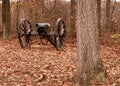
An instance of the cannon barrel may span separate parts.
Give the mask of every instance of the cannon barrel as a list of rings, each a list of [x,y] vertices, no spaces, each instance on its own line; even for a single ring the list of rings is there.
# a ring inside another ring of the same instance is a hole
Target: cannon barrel
[[[39,34],[40,35],[44,35],[48,33],[49,32],[50,24],[48,23],[37,23],[36,25],[35,23],[36,29],[36,30]]]
[[[38,23],[34,25],[38,28],[50,28],[52,26],[48,23]]]

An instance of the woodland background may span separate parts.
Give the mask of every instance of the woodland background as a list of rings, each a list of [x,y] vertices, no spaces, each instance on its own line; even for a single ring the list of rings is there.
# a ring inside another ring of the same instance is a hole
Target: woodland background
[[[75,24],[71,21],[75,20],[75,9],[76,9],[74,0],[70,2],[69,1],[59,0],[52,0],[54,1],[48,0],[40,0],[42,1],[34,0],[18,0],[15,2],[11,2],[11,7],[10,11],[11,15],[11,33],[15,33],[11,35],[15,35],[12,37],[16,37],[15,31],[18,26],[19,23],[22,18],[26,18],[27,19],[32,23],[34,29],[34,27],[35,23],[40,22],[49,22],[51,24],[52,28],[54,28],[56,20],[60,17],[64,19],[66,23],[68,33],[71,37],[70,33],[75,35],[72,36],[75,36],[76,29],[72,29],[75,28]],[[106,5],[108,4],[104,3],[107,1],[102,1],[101,4],[101,27],[102,27],[101,31],[103,34],[104,36],[104,33],[112,32],[115,33],[119,33],[120,31],[119,27],[120,29],[119,22],[120,24],[120,19],[119,14],[120,16],[120,9],[119,11],[120,5],[120,3],[115,0],[111,0],[110,5],[109,4],[107,9]],[[2,16],[0,16],[0,28],[0,32],[2,32]],[[107,26],[110,26],[106,28],[107,17],[109,18],[108,21],[110,21],[110,25]],[[0,5],[0,15],[2,14],[2,5]],[[71,33],[72,32],[74,33]]]
[[[2,3],[0,3],[0,63],[0,85],[5,86],[11,86],[15,85],[22,86],[26,85],[31,86],[74,86],[74,74],[76,71],[77,52],[76,35],[76,29],[75,25],[76,17],[76,5],[75,0],[68,1],[62,0],[19,0],[13,1],[11,0],[10,7],[10,13],[11,17],[9,16],[3,16],[11,20],[7,29],[10,35],[10,40],[2,40],[4,39],[3,34],[4,33],[2,27],[2,8]],[[98,22],[99,30],[100,52],[101,54],[104,67],[107,72],[107,78],[106,82],[91,82],[96,86],[115,86],[115,85],[119,86],[120,84],[120,2],[116,2],[116,0],[97,0],[98,2]],[[29,49],[21,49],[17,38],[17,28],[22,18],[25,18],[29,20],[32,24],[33,30],[35,30],[35,23],[42,22],[47,22],[51,24],[53,31],[54,29],[56,20],[60,17],[65,20],[67,32],[67,36],[65,48],[63,51],[56,51],[51,44],[45,45],[47,46],[39,45],[39,41],[40,41],[38,37],[33,38],[33,44],[31,48]],[[5,0],[8,1],[10,0]],[[8,6],[10,5],[5,5]]]

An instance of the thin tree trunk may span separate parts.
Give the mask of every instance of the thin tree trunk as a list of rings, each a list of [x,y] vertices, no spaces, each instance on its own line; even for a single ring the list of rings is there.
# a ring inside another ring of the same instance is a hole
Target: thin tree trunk
[[[3,35],[3,39],[6,40],[10,38],[10,33],[11,21],[10,8],[10,1],[8,0],[2,0],[2,23]]]
[[[40,19],[43,20],[43,12],[44,4],[44,0],[35,0],[35,1],[38,6],[40,13]],[[36,11],[38,11],[37,9]]]
[[[98,25],[99,35],[101,35],[101,0],[97,0],[97,5],[98,17]]]
[[[112,20],[113,19],[113,15],[115,11],[116,4],[117,4],[116,0],[115,0],[112,6],[111,11],[111,12],[110,16],[111,14],[110,19]],[[111,31],[114,32],[115,32],[114,26],[113,25],[113,21],[111,21]]]
[[[77,69],[75,80],[76,84],[79,86],[88,86],[90,85],[90,81],[93,79],[99,80],[103,80],[104,82],[105,78],[105,74],[102,63],[100,53],[99,43],[98,38],[98,23],[97,6],[97,1],[95,0],[77,0],[77,16],[76,20],[77,34],[77,41],[78,45],[77,52],[78,56]]]
[[[41,0],[41,18],[43,21],[43,10],[44,2],[45,1]]]
[[[54,19],[56,23],[57,17],[56,18],[57,13],[57,0],[54,0],[53,3],[54,15]]]
[[[111,4],[111,0],[106,0],[106,29],[109,30],[111,29],[111,23],[110,10]]]
[[[76,36],[75,31],[76,31],[75,24],[76,19],[75,21],[76,8],[76,0],[71,0],[71,18],[70,16],[71,22],[71,26],[70,35],[72,36],[70,36],[72,39]]]
[[[111,18],[112,20],[113,16],[115,9],[117,3],[116,0],[115,0],[111,9],[111,13],[110,16],[111,14]]]
[[[18,28],[19,18],[19,12],[20,14],[19,6],[19,2],[21,1],[17,0],[16,7],[16,28]]]

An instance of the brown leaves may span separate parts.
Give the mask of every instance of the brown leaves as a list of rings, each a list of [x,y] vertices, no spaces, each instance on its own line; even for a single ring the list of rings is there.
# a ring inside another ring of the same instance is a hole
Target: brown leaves
[[[75,44],[67,44],[64,50],[62,51],[57,51],[51,44],[45,45],[39,45],[35,43],[34,43],[30,49],[21,49],[17,40],[14,40],[10,42],[4,42],[0,41],[0,85],[4,85],[9,86],[13,85],[18,86],[22,86],[26,85],[31,86],[72,86],[73,84],[74,72],[75,74],[76,69],[75,67],[77,59],[76,46]],[[120,47],[119,45],[116,45],[112,46],[101,46],[101,52],[103,63],[108,75],[108,81],[106,81],[104,86],[110,85],[117,84],[119,86],[120,70]]]
[[[66,86],[65,83],[70,81],[72,84],[71,79],[72,79],[75,67],[74,62],[76,58],[76,52],[72,52],[72,51],[76,51],[76,49],[74,46],[73,48],[68,45],[67,45],[65,50],[63,51],[57,51],[51,44],[45,45],[47,46],[35,44],[29,49],[21,49],[17,40],[13,40],[15,41],[8,42],[4,42],[0,41],[0,62],[1,60],[0,67],[0,85],[4,85],[2,84],[9,85],[18,85],[39,86],[57,86],[55,85],[62,86],[64,83],[64,86]]]

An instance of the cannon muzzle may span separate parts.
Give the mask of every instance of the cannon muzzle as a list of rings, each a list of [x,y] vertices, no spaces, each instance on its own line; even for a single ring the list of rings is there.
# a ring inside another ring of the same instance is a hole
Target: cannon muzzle
[[[35,25],[37,29],[36,31],[40,34],[38,35],[44,35],[48,33],[49,32],[50,24],[48,23],[39,23],[35,24]]]
[[[50,28],[52,26],[48,23],[38,23],[34,25],[38,28]]]

